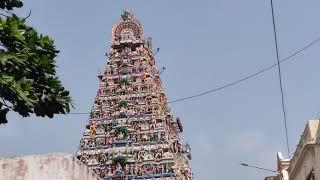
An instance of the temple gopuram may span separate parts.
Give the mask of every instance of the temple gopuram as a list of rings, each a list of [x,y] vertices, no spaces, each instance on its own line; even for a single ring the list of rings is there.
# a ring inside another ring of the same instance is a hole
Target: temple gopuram
[[[168,106],[168,102],[163,89],[159,71],[156,66],[151,38],[144,39],[143,34],[143,29],[140,23],[129,10],[125,10],[121,15],[122,19],[115,24],[112,29],[112,44],[108,56],[109,61],[107,62],[105,72],[98,75],[99,83],[99,89],[81,140],[77,156],[80,160],[104,179],[126,180],[129,179],[160,179],[189,180],[193,179],[192,173],[189,161],[191,160],[191,151],[190,146],[182,141],[179,134],[184,131],[180,119],[175,117],[171,114]]]

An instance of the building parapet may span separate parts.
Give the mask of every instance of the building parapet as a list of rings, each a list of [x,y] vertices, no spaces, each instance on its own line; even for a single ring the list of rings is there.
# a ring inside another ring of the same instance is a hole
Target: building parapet
[[[299,165],[299,162],[303,153],[305,149],[309,145],[316,144],[318,140],[317,139],[319,135],[318,133],[319,121],[320,120],[309,120],[306,126],[295,151],[291,160],[290,165],[288,169],[289,172],[293,172],[295,168]]]

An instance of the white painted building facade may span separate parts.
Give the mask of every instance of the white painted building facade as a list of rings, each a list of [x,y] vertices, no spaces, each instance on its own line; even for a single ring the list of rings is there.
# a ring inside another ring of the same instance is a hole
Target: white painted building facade
[[[279,173],[275,176],[270,177],[266,177],[265,180],[316,180],[320,179],[320,120],[309,120],[306,126],[295,151],[292,158],[289,160],[282,157],[281,153],[278,153],[277,159],[278,169]]]

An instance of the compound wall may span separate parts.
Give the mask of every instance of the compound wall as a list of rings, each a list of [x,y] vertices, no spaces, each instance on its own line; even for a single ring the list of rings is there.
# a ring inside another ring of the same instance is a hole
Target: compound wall
[[[97,175],[90,170],[76,158],[69,154],[57,153],[59,154],[33,155],[19,157],[7,158],[0,158],[0,180],[101,180]]]

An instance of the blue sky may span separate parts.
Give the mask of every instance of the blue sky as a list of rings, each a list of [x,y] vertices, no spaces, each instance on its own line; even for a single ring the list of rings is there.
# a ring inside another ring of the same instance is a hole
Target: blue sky
[[[167,97],[172,100],[217,87],[241,78],[276,62],[275,56],[270,5],[268,0],[250,0],[238,1],[234,0],[162,1],[99,0],[93,1],[57,0],[53,1],[45,0],[27,0],[24,9],[18,13],[23,17],[32,9],[32,13],[27,23],[36,27],[39,31],[52,37],[61,52],[57,58],[58,73],[64,85],[69,89],[74,100],[75,112],[88,112],[92,105],[98,86],[98,67],[104,68],[107,60],[105,55],[110,45],[112,25],[118,20],[123,9],[127,8],[131,9],[144,26],[145,36],[152,36],[154,47],[159,47],[160,51],[156,56],[159,69],[162,65],[167,68],[162,77]],[[191,144],[193,155],[192,165],[196,179],[204,180],[219,179],[262,179],[270,173],[238,166],[241,161],[271,169],[276,169],[276,151],[286,152],[277,69],[272,69],[262,75],[212,94],[170,105],[172,113],[182,120],[185,130],[183,137]],[[14,156],[37,153],[66,152],[75,153],[88,115],[58,115],[51,119],[37,118],[33,116],[29,118],[22,118],[10,112],[8,125],[0,126],[0,156]],[[319,43],[282,65],[285,97],[288,119],[288,128],[291,152],[293,152],[307,120],[314,118],[319,111],[319,86],[318,81],[320,74],[319,68],[320,44]],[[320,1],[314,0],[305,1],[295,0],[274,1],[279,37],[280,58],[284,58],[320,36],[320,26],[318,22]]]

